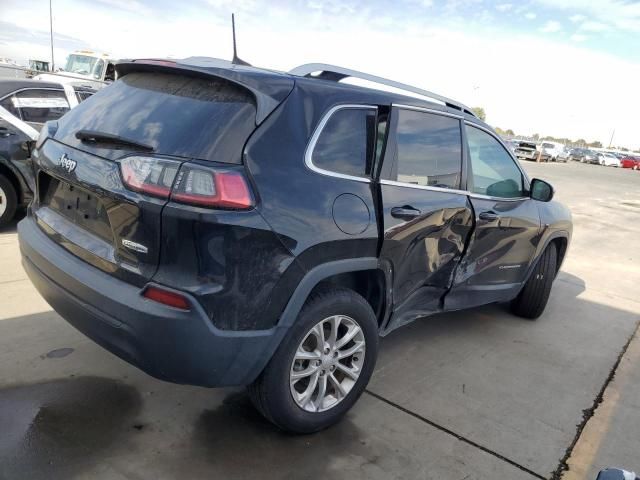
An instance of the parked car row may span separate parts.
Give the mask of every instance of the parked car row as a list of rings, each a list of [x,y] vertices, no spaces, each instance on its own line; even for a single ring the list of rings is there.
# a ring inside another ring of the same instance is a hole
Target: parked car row
[[[576,161],[584,163],[640,170],[640,155],[619,153],[618,152],[596,151],[585,148],[568,148],[560,143],[549,141],[545,141],[538,143],[531,141],[525,141],[507,140],[505,143],[519,160],[527,160],[547,162],[561,162]]]

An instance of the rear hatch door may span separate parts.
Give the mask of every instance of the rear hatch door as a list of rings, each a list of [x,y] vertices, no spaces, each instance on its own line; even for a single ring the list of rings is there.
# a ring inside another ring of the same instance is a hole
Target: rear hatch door
[[[135,72],[128,74],[83,102],[61,119],[55,135],[47,140],[36,154],[39,169],[37,195],[32,209],[41,228],[63,247],[98,268],[131,283],[142,285],[153,276],[158,266],[160,251],[162,210],[168,199],[134,191],[124,185],[120,164],[124,158],[137,156],[168,164],[168,168],[147,172],[160,187],[171,187],[172,176],[182,163],[196,159],[241,164],[243,143],[255,128],[256,107],[254,98],[248,90],[223,79],[186,76],[179,73]],[[95,139],[81,132],[96,132]]]

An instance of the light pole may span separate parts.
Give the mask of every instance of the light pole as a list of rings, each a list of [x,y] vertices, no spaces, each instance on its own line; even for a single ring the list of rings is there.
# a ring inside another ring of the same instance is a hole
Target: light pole
[[[50,14],[50,33],[51,55],[51,72],[55,72],[54,54],[53,37],[52,16],[52,0],[49,0]]]
[[[612,132],[609,144],[607,148],[611,148],[612,142],[613,144],[613,140],[615,133],[615,127]]]

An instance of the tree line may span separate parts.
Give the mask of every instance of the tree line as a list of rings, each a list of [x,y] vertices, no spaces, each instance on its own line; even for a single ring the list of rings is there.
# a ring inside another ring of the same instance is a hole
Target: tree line
[[[603,148],[602,142],[597,141],[588,142],[582,138],[575,140],[564,137],[556,137],[547,135],[543,136],[535,132],[532,136],[524,135],[516,135],[512,129],[508,129],[504,130],[495,126],[495,130],[500,136],[509,138],[516,137],[521,137],[538,141],[541,139],[557,142],[569,146],[588,148]],[[477,117],[486,122],[486,113],[483,107],[475,107],[471,109]],[[627,148],[623,147],[612,147],[617,150],[622,151],[631,151]]]

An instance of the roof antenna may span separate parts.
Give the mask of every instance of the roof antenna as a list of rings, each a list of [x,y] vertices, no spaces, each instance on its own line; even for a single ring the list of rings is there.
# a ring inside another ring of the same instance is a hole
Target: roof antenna
[[[232,23],[233,45],[233,58],[231,63],[234,64],[238,65],[251,66],[249,63],[241,59],[237,56],[236,40],[235,27],[235,22],[234,15],[232,12]]]

